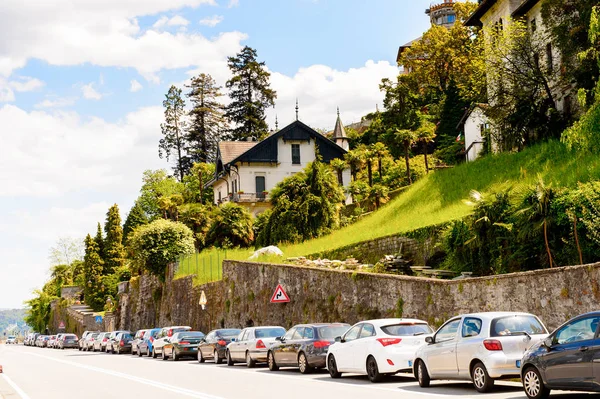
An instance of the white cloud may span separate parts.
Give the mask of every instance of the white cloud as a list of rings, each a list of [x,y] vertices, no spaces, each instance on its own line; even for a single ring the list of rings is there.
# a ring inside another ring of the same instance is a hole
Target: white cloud
[[[130,85],[130,92],[137,92],[143,89],[143,87],[138,81],[134,79],[135,80],[131,80]]]
[[[35,105],[35,108],[39,109],[44,108],[61,108],[70,106],[75,104],[77,98],[69,97],[71,98],[61,97],[54,98],[50,97],[52,98],[47,98],[40,102]]]
[[[229,32],[210,39],[193,32],[165,32],[152,28],[142,31],[136,18],[168,12],[186,7],[197,7],[201,5],[216,5],[215,0],[155,0],[151,1],[125,0],[90,0],[74,2],[70,0],[58,0],[51,2],[41,2],[32,9],[20,0],[2,0],[0,4],[0,76],[8,76],[16,69],[24,66],[28,59],[36,58],[56,66],[89,64],[106,67],[111,66],[133,68],[147,79],[157,82],[160,70],[193,67],[206,67],[222,61],[239,50],[246,35],[239,32]],[[164,23],[182,27],[186,19],[175,16]]]
[[[239,0],[230,0],[228,6],[228,8],[231,8],[239,6]]]
[[[94,83],[92,82],[90,83],[82,86],[81,90],[82,90],[83,97],[86,99],[96,100],[100,100],[103,96],[102,94],[97,91],[94,87]]]
[[[189,23],[189,21],[183,17],[179,15],[173,16],[175,17],[170,18],[166,16],[163,16],[159,19],[153,24],[153,28],[163,28],[166,26],[187,26]]]
[[[15,92],[25,92],[34,91],[39,89],[44,86],[44,82],[38,79],[30,77],[24,76],[17,77],[16,80],[8,80],[0,76],[0,102],[12,102],[16,100]]]
[[[376,104],[382,105],[383,93],[378,89],[382,78],[395,78],[398,73],[398,68],[386,61],[367,61],[363,67],[350,69],[346,71],[339,71],[324,65],[315,65],[301,69],[292,77],[275,72],[271,76],[271,87],[277,91],[276,109],[271,108],[267,110],[268,122],[272,127],[277,113],[280,128],[295,120],[295,100],[299,99],[299,116],[302,121],[313,127],[326,128],[332,129],[335,123],[336,109],[339,105],[342,118],[345,123],[358,122],[362,116],[375,110]]]
[[[206,18],[203,19],[199,21],[200,24],[205,26],[214,27],[224,20],[223,16],[218,15],[214,15],[214,16]]]

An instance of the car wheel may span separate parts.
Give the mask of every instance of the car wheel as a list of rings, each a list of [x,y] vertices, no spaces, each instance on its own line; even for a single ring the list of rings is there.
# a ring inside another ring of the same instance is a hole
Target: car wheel
[[[234,366],[234,363],[232,359],[229,351],[227,351],[226,354],[227,365],[230,366]]]
[[[369,380],[374,383],[382,381],[384,377],[384,375],[379,372],[377,363],[374,357],[370,356],[369,356],[366,363],[367,373]]]
[[[301,352],[299,356],[298,357],[298,364],[299,370],[302,374],[306,374],[311,373],[312,369],[308,363],[307,359],[305,354]]]
[[[162,360],[168,360],[168,358],[165,352],[164,348],[163,348],[161,356]]]
[[[148,347],[146,353],[147,357],[152,357],[152,351],[154,350]]]
[[[342,374],[338,371],[336,361],[334,357],[334,355],[330,355],[328,359],[328,370],[331,377],[335,379],[340,378]]]
[[[430,377],[427,370],[425,363],[421,360],[419,360],[417,364],[417,379],[420,387],[425,388],[426,388],[430,386]]]
[[[78,346],[79,351],[83,351],[82,350],[81,346]]]
[[[529,367],[524,373],[522,382],[526,394],[529,399],[544,399],[549,397],[550,391],[545,385],[538,370],[534,367]]]
[[[256,363],[251,357],[250,353],[247,350],[246,355],[246,364],[248,368],[253,368],[256,364]]]
[[[178,361],[179,359],[179,357],[175,351],[172,352],[171,360],[174,361]]]
[[[268,354],[267,359],[268,367],[270,371],[277,371],[279,368],[276,363],[274,357],[274,355],[272,351],[269,351]]]
[[[198,352],[198,356],[197,354],[198,360],[199,363],[204,363],[205,361],[204,356],[203,358],[202,352],[199,347]]]
[[[215,364],[220,364],[222,363],[222,359],[219,357],[218,352],[216,349],[213,354],[213,359]]]
[[[152,358],[156,359],[157,358],[156,349],[157,348],[153,348],[152,353]]]
[[[137,352],[138,357],[142,357],[142,353],[139,349]]]
[[[489,376],[485,367],[482,362],[477,362],[474,366],[472,370],[472,380],[476,390],[481,393],[485,393],[490,391],[494,385],[494,380]]]

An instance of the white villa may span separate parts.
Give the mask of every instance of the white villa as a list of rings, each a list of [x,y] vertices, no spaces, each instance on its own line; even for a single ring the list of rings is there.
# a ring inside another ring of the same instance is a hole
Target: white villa
[[[489,120],[485,114],[486,104],[474,104],[467,110],[458,125],[456,129],[464,134],[465,144],[465,154],[467,162],[475,161],[486,144],[484,138],[485,132],[490,127]]]
[[[300,171],[316,158],[317,150],[325,163],[337,158],[343,158],[350,146],[339,113],[333,135],[334,142],[298,120],[258,142],[223,141],[218,144],[215,178],[208,183],[214,190],[214,203],[218,205],[232,201],[249,208],[250,212],[256,215],[270,207],[268,193],[282,180]],[[342,175],[342,186],[348,186],[351,178],[350,171],[346,169]]]

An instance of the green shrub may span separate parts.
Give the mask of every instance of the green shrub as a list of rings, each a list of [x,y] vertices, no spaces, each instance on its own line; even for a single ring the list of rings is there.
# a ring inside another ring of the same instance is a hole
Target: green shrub
[[[217,209],[214,216],[214,220],[207,234],[207,245],[212,245],[223,248],[238,247],[249,247],[254,240],[254,234],[252,226],[252,217],[248,211],[242,206],[232,203],[228,203]]]

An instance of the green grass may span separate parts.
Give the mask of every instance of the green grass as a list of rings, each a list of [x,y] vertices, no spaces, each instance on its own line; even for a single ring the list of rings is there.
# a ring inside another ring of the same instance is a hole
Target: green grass
[[[537,145],[519,153],[505,153],[486,157],[475,162],[460,165],[454,168],[434,172],[417,182],[384,207],[353,224],[323,237],[296,244],[280,245],[285,257],[304,256],[353,244],[389,235],[401,233],[463,217],[470,213],[471,207],[465,203],[471,190],[476,190],[485,194],[508,190],[517,186],[535,182],[538,175],[554,187],[575,187],[577,183],[600,179],[600,157],[592,154],[569,152],[564,145],[554,140],[544,144]],[[245,260],[253,253],[252,249],[227,250],[226,259]],[[197,256],[200,262],[211,256],[215,259],[217,250],[203,251]],[[262,257],[261,262],[283,262],[279,257]],[[225,254],[221,252],[221,260]]]
[[[211,250],[206,250],[201,253],[197,253],[180,259],[177,271],[174,278],[178,278],[190,275],[195,275],[194,280],[194,284],[205,284],[209,282],[221,280],[222,276],[222,260],[228,255],[227,251],[215,249],[209,249]]]

